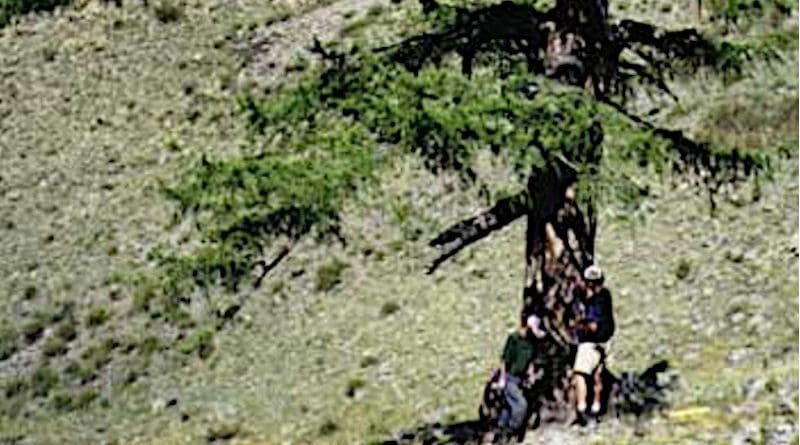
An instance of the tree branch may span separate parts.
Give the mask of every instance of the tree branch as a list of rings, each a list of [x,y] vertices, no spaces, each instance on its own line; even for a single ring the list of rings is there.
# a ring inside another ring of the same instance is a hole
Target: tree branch
[[[429,243],[430,247],[440,247],[440,255],[432,263],[427,270],[427,274],[433,273],[441,264],[464,248],[512,222],[518,218],[525,215],[529,206],[528,194],[523,192],[508,198],[499,200],[493,207],[477,216],[466,219],[448,228]]]

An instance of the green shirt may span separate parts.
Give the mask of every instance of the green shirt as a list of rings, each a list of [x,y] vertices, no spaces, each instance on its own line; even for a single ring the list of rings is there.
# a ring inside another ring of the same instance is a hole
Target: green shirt
[[[515,331],[508,336],[502,355],[502,360],[505,365],[507,372],[518,377],[523,377],[526,373],[529,364],[534,357],[535,351],[535,345],[527,338],[523,338],[519,332]]]

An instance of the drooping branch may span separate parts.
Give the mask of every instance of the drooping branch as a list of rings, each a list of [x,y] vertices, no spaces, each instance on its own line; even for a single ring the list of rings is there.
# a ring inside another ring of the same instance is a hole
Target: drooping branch
[[[652,132],[652,134],[667,141],[670,148],[676,152],[677,157],[673,165],[674,170],[679,173],[688,173],[704,185],[708,194],[710,207],[713,212],[716,208],[715,195],[722,184],[726,182],[733,183],[759,173],[759,171],[769,168],[769,163],[765,160],[760,159],[757,154],[742,152],[738,149],[714,151],[709,143],[697,142],[689,138],[680,130],[672,130],[659,127],[636,115],[629,112],[620,104],[606,99],[604,102],[628,118],[634,123]]]
[[[432,263],[427,270],[427,274],[431,274],[444,262],[459,252],[459,251],[507,225],[517,219],[525,215],[529,205],[527,193],[522,193],[499,200],[493,207],[477,216],[464,220],[451,226],[430,242],[430,246],[440,248],[440,254]]]

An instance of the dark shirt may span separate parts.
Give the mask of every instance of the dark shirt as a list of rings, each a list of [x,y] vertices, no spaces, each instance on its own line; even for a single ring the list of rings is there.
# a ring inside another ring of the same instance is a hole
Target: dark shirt
[[[612,297],[609,291],[605,288],[601,288],[597,293],[590,298],[581,295],[578,299],[583,306],[583,319],[587,322],[595,322],[597,325],[597,330],[593,332],[586,330],[578,330],[578,342],[605,343],[613,336],[615,329],[615,323],[613,315]]]
[[[511,374],[518,377],[525,377],[528,366],[534,357],[535,353],[535,344],[527,337],[523,338],[519,332],[515,331],[508,336],[502,355],[502,360],[505,365],[506,371]]]

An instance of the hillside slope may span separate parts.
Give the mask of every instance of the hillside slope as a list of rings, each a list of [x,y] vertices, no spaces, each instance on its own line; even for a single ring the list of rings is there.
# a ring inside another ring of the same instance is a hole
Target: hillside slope
[[[59,409],[53,394],[33,402],[11,397],[1,403],[0,441],[15,443],[198,443],[229,436],[244,443],[348,443],[386,440],[426,423],[464,421],[474,417],[482,384],[518,309],[523,270],[523,226],[516,224],[464,252],[430,277],[423,273],[433,254],[425,244],[441,228],[483,207],[473,190],[460,190],[455,179],[433,179],[412,159],[395,165],[394,178],[350,208],[343,233],[349,244],[318,246],[307,239],[252,293],[233,325],[217,334],[212,357],[150,374],[122,386],[110,375],[92,383],[103,395],[73,410]],[[292,51],[308,44],[309,26],[324,22],[324,36],[336,37],[331,28],[363,19],[365,3],[345,0],[301,18],[276,21],[315,7],[316,3],[262,5],[258,2],[193,2],[178,22],[161,23],[151,10],[134,4],[118,9],[91,2],[79,9],[35,17],[1,31],[0,52],[0,299],[4,303],[3,326],[23,330],[61,303],[76,302],[77,338],[69,343],[64,359],[78,358],[96,337],[147,336],[146,328],[129,323],[110,277],[146,262],[146,253],[158,243],[179,240],[184,233],[169,226],[172,208],[157,191],[158,180],[172,181],[185,158],[198,152],[234,152],[246,140],[233,98],[243,88],[268,82]],[[550,429],[529,437],[530,443],[552,443],[566,437],[584,443],[781,443],[776,437],[797,441],[797,277],[798,221],[797,150],[791,149],[772,181],[763,183],[758,202],[751,202],[749,185],[735,192],[711,217],[706,197],[694,190],[646,179],[652,190],[635,222],[620,208],[603,209],[598,237],[599,258],[616,299],[618,329],[610,359],[613,370],[639,370],[661,356],[672,360],[682,385],[674,395],[675,409],[701,407],[700,414],[654,419],[638,437],[631,422],[611,422],[583,431]],[[797,144],[797,44],[783,62],[729,87],[715,80],[678,85],[683,103],[666,107],[655,119],[715,139],[762,146]],[[55,325],[38,334],[45,340],[19,341],[18,352],[0,364],[3,388],[46,362],[60,363],[42,350],[57,329]],[[691,20],[689,12],[668,3],[621,2],[628,8],[681,26]],[[241,49],[273,36],[280,55],[248,59]],[[97,307],[108,308],[109,320],[96,324],[88,320]],[[130,358],[114,355],[111,364],[122,370]]]

